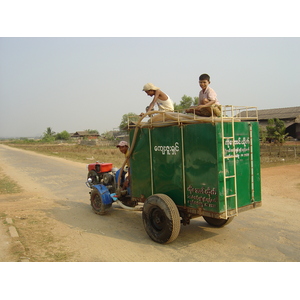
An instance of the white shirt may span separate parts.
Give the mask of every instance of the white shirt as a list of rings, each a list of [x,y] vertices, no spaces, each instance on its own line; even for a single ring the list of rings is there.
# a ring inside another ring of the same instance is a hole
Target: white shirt
[[[173,102],[167,94],[168,99],[167,100],[163,100],[157,99],[157,104],[160,111],[174,111],[174,106]]]

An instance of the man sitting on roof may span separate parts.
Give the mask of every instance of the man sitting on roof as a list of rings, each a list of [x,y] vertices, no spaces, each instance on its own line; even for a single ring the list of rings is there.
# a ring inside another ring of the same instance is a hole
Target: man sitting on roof
[[[173,102],[167,94],[166,94],[157,87],[151,83],[148,83],[144,85],[143,90],[148,96],[152,97],[154,96],[153,100],[152,101],[148,107],[147,105],[146,112],[153,110],[154,106],[157,105],[159,111],[174,111],[174,106]],[[144,116],[144,113],[141,113],[140,116]]]
[[[209,117],[212,115],[212,111],[214,116],[219,116],[221,115],[221,111],[220,104],[218,101],[216,92],[210,87],[209,88],[210,80],[210,76],[207,74],[202,74],[199,78],[199,84],[202,90],[200,91],[199,96],[199,102],[198,106],[192,106],[188,109],[184,110],[188,113],[195,113],[196,115]]]

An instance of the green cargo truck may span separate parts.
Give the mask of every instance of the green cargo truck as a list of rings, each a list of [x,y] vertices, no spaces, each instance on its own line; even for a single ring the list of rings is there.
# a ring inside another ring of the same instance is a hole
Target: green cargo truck
[[[130,160],[130,194],[125,196],[130,198],[133,203],[143,203],[142,214],[145,230],[152,240],[159,243],[167,243],[176,239],[179,233],[181,224],[185,225],[189,224],[191,219],[202,216],[209,225],[221,227],[231,222],[233,218],[241,212],[257,207],[261,205],[261,188],[259,138],[259,126],[257,120],[257,110],[253,107],[222,106],[222,117],[201,117],[179,113],[157,112],[149,113],[150,117],[148,121],[142,120],[136,123],[129,122],[131,151]]]

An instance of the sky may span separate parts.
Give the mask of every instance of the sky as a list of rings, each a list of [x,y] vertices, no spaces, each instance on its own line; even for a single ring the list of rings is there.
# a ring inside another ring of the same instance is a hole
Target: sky
[[[194,30],[188,31],[191,35],[185,36],[179,30],[175,32],[155,28],[153,36],[149,32],[148,24],[153,18],[144,22],[147,30],[125,35],[120,23],[114,31],[98,32],[99,36],[87,35],[88,29],[82,33],[77,26],[75,32],[66,30],[63,26],[49,34],[48,27],[44,26],[40,32],[35,30],[40,27],[29,23],[28,28],[24,24],[8,32],[0,32],[0,138],[11,137],[40,137],[49,126],[57,133],[65,130],[70,133],[88,129],[95,129],[102,133],[118,128],[123,115],[132,112],[140,114],[152,100],[142,89],[144,84],[150,82],[161,88],[178,105],[183,95],[194,97],[198,96],[200,89],[198,82],[199,74],[206,73],[211,76],[211,86],[217,93],[219,102],[224,105],[255,106],[261,109],[299,106],[300,99],[297,94],[300,74],[300,38],[294,33],[290,36],[276,36],[280,31],[268,35],[268,31],[260,31],[266,36],[259,36],[256,31],[253,35],[243,36],[235,33],[222,35],[215,32],[206,31],[206,36],[198,36]],[[5,22],[13,22],[10,18],[6,17]],[[130,23],[130,30],[134,24],[139,27],[138,23]],[[28,31],[22,31],[23,25]],[[140,14],[136,19],[141,20]]]

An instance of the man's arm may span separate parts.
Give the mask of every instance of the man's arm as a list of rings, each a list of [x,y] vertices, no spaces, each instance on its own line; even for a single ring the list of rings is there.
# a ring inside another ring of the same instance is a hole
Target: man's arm
[[[210,100],[206,98],[202,100],[204,101],[203,102],[204,104],[199,105],[198,108],[211,106],[212,105],[216,103],[216,100]]]

